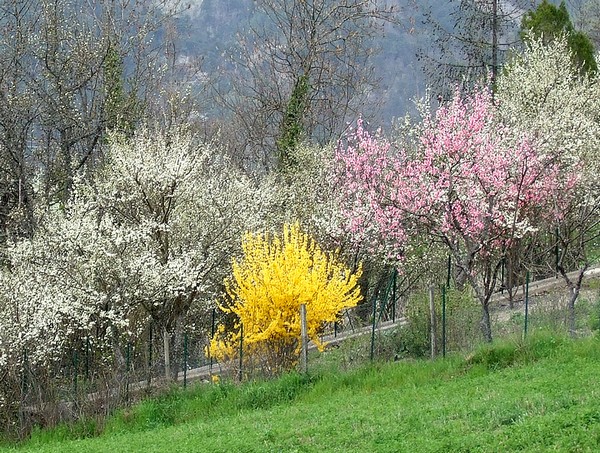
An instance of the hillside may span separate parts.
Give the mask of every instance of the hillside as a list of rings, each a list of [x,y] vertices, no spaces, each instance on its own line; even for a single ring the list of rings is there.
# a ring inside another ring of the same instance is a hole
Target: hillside
[[[600,412],[598,408],[597,376],[600,371],[600,344],[597,338],[573,342],[560,337],[538,336],[524,344],[519,341],[500,343],[480,350],[466,359],[456,357],[444,361],[402,362],[375,365],[344,372],[327,369],[307,377],[292,375],[267,383],[249,383],[239,387],[226,384],[197,388],[186,394],[176,392],[161,400],[131,409],[109,422],[108,433],[98,438],[57,442],[37,436],[37,440],[16,451],[59,452],[142,451],[146,452],[191,451],[244,451],[248,452],[281,451],[421,451],[596,451],[600,446]]]

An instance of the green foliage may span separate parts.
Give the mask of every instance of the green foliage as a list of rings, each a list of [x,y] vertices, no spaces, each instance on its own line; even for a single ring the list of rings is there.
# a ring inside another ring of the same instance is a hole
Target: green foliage
[[[252,382],[244,385],[240,391],[239,397],[234,400],[235,407],[239,410],[245,410],[264,409],[293,402],[302,395],[306,393],[319,378],[318,376],[305,374],[293,373],[284,374],[280,379],[271,382],[259,381]]]
[[[582,72],[587,73],[596,73],[598,68],[595,58],[595,51],[594,46],[589,37],[582,32],[572,32],[568,38],[568,42],[576,58],[576,60],[582,67]]]
[[[304,74],[297,79],[289,100],[282,123],[280,133],[280,137],[277,143],[279,155],[279,169],[285,172],[292,171],[298,164],[294,157],[293,150],[299,145],[303,138],[304,132],[303,119],[307,105],[310,86],[308,75]]]
[[[51,429],[41,429],[37,427],[33,429],[28,444],[32,446],[40,445],[63,442],[72,439],[83,439],[98,436],[102,431],[102,424],[91,418],[87,418],[70,424],[64,423]]]
[[[543,334],[533,336],[526,341],[499,342],[482,348],[466,361],[456,356],[447,360],[400,362],[364,366],[346,373],[333,370],[316,376],[287,375],[280,381],[249,383],[238,387],[230,384],[197,387],[186,392],[177,391],[178,403],[168,402],[169,407],[179,406],[178,423],[149,429],[134,423],[93,439],[23,446],[19,451],[74,451],[347,451],[598,451],[600,444],[600,413],[597,402],[597,377],[600,370],[600,346],[596,338],[575,342],[562,337]]]
[[[181,420],[179,416],[182,412],[183,396],[179,389],[174,389],[165,395],[155,399],[143,401],[133,410],[125,410],[122,414],[125,423],[131,423],[135,420],[134,425],[137,425],[137,429],[145,430],[146,429],[153,429],[163,426],[170,426]]]
[[[109,420],[104,433],[109,434],[128,432],[142,432],[164,427],[172,426],[198,419],[209,420],[215,417],[220,417],[245,411],[271,408],[278,405],[290,403],[308,391],[319,378],[318,375],[299,374],[294,372],[285,374],[278,379],[267,381],[253,381],[238,385],[227,382],[211,385],[202,384],[185,390],[179,387],[173,387],[164,395],[143,401],[132,407],[121,411]]]
[[[492,345],[488,344],[480,346],[467,360],[467,364],[472,365],[482,365],[490,370],[497,370],[519,364],[525,364],[532,363],[543,358],[547,358],[559,353],[561,347],[565,345],[568,341],[565,336],[559,336],[546,332],[539,332],[525,340],[506,340]]]
[[[560,33],[573,31],[573,27],[564,1],[557,7],[546,0],[543,0],[536,10],[527,12],[524,16],[522,22],[522,27],[521,36],[528,39],[528,34],[532,34],[537,37],[542,36],[546,39],[551,40],[555,38]]]
[[[479,324],[481,316],[481,310],[470,289],[460,291],[452,288],[447,290],[446,297],[446,351],[461,351],[469,349],[480,341],[481,335]],[[408,302],[406,316],[408,320],[408,325],[397,333],[397,349],[396,354],[401,357],[426,357],[430,355],[430,319],[429,300],[427,291],[412,295]],[[436,313],[438,353],[442,352],[442,300],[441,291],[437,290],[435,294],[435,307]]]
[[[118,48],[111,44],[108,49],[103,63],[104,77],[105,104],[104,109],[104,125],[107,130],[123,133],[129,135],[133,132],[134,126],[134,119],[131,111],[128,111],[128,97],[124,89],[123,61]]]
[[[524,15],[522,22],[521,33],[521,37],[525,41],[542,37],[545,42],[549,42],[566,33],[568,45],[573,55],[574,61],[577,66],[581,68],[582,73],[595,73],[597,70],[597,64],[595,60],[593,43],[584,32],[575,31],[564,1],[557,7],[546,0],[543,0],[535,11],[530,11]]]

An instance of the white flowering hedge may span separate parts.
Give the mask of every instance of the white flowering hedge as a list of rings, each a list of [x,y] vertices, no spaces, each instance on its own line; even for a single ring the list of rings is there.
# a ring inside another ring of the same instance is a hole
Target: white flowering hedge
[[[123,357],[123,347],[128,342],[135,342],[152,321],[170,334],[189,310],[206,308],[212,301],[229,266],[231,257],[239,247],[239,237],[258,218],[255,204],[256,190],[250,180],[232,168],[221,156],[217,147],[200,142],[192,135],[182,130],[162,132],[145,128],[130,139],[114,136],[105,164],[93,179],[76,183],[72,200],[64,206],[52,206],[42,214],[34,237],[11,243],[6,250],[6,265],[0,279],[0,366],[20,366],[26,353],[29,366],[45,366],[62,358],[83,341],[110,357]]]

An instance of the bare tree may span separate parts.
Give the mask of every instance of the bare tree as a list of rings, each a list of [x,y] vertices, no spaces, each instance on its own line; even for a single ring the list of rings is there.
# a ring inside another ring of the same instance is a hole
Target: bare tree
[[[261,0],[256,3],[254,20],[239,37],[238,47],[232,55],[229,77],[222,81],[217,89],[218,102],[230,113],[230,123],[236,134],[232,139],[237,155],[253,166],[268,170],[290,164],[288,150],[304,138],[323,143],[337,137],[344,128],[347,120],[354,117],[372,101],[369,96],[376,84],[376,77],[371,59],[374,52],[372,38],[382,31],[384,23],[394,20],[396,10],[381,0],[310,0],[298,1],[276,0]]]
[[[32,153],[29,144],[36,121],[39,115],[39,108],[29,84],[28,73],[24,68],[30,60],[29,52],[33,23],[36,13],[36,1],[14,1],[4,2],[0,11],[0,44],[3,50],[0,54],[0,176],[1,180],[0,191],[0,243],[5,241],[8,228],[14,230],[21,234],[27,234],[32,226],[33,209],[31,197],[31,173],[28,163]]]
[[[571,211],[566,213],[564,220],[556,226],[556,265],[557,271],[562,277],[567,286],[569,292],[568,305],[568,326],[571,336],[576,336],[575,304],[578,298],[582,285],[584,274],[594,261],[591,249],[600,236],[600,219],[598,215],[600,211],[600,198],[587,196],[587,202],[578,203],[572,207]],[[568,269],[577,269],[576,277],[572,277],[568,273]],[[598,193],[597,186],[593,192]]]
[[[505,60],[508,51],[518,40],[518,32],[523,14],[536,2],[532,0],[502,1],[498,0],[449,0],[446,5],[449,9],[450,23],[442,23],[431,7],[425,14],[425,22],[431,30],[434,45],[427,49],[423,49],[418,53],[430,82],[435,89],[435,94],[444,98],[458,85],[470,85],[476,81],[489,78],[491,83],[495,82],[500,67]],[[436,2],[436,11],[439,6]]]
[[[175,72],[168,55],[175,55],[176,46],[166,46],[173,34],[161,33],[172,21],[178,2],[164,1],[105,0],[85,2],[70,0],[6,0],[0,7],[0,44],[3,50],[0,56],[0,176],[2,183],[0,194],[0,243],[10,234],[29,235],[34,227],[33,193],[47,203],[64,202],[70,197],[74,175],[80,170],[95,165],[102,160],[106,131],[112,129],[130,129],[145,116],[156,118],[156,111],[163,108],[164,98],[173,98],[173,90],[162,89]]]

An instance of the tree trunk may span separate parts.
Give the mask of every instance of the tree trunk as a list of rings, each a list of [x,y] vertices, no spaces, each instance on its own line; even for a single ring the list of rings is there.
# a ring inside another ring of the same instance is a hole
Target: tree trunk
[[[514,307],[515,295],[518,288],[515,282],[516,267],[515,258],[511,250],[509,249],[507,264],[509,264],[505,267],[506,283],[505,287],[508,294],[509,300],[509,308],[512,310]]]
[[[570,286],[569,291],[570,295],[568,305],[569,331],[570,336],[574,338],[576,335],[576,321],[575,304],[580,292],[581,287],[583,278],[587,266],[580,270],[576,283]]]
[[[498,62],[498,0],[493,0],[492,5],[492,60],[491,77],[491,81],[493,88],[497,80]],[[492,93],[493,96],[493,90]]]
[[[568,312],[569,334],[573,339],[576,335],[576,324],[575,307],[575,303],[578,297],[579,289],[570,288],[570,296],[568,304]]]
[[[569,333],[571,337],[576,337],[576,328],[575,305],[577,299],[579,295],[583,280],[584,275],[589,266],[590,265],[586,263],[578,272],[576,280],[572,281],[569,277],[566,271],[562,265],[558,266],[558,269],[569,289],[568,314]]]
[[[112,345],[113,355],[116,361],[117,369],[122,370],[126,364],[126,360],[122,350],[119,344],[119,333],[116,327],[112,326],[111,329],[111,341]]]
[[[484,339],[488,342],[492,342],[492,334],[490,317],[489,308],[489,303],[490,302],[486,301],[482,303],[482,318],[480,323]]]
[[[458,291],[463,291],[469,279],[468,278],[467,274],[464,269],[458,266],[456,266],[454,274],[454,278],[455,286]]]
[[[492,342],[492,334],[489,310],[489,303],[494,286],[493,284],[485,289],[479,284],[471,272],[465,272],[469,282],[474,291],[477,298],[482,308],[482,317],[480,323],[481,328],[484,339],[488,342]]]
[[[183,356],[184,350],[183,352],[184,335],[182,323],[182,318],[180,315],[175,322],[175,329],[171,337],[173,341],[171,342],[174,346],[172,352],[174,357],[171,362],[171,366],[172,378],[176,382],[178,382],[180,372],[183,372],[184,363]]]
[[[458,249],[451,247],[457,264],[461,268],[465,275],[467,280],[474,291],[476,296],[482,307],[482,317],[480,323],[481,328],[484,339],[488,342],[492,342],[492,334],[489,310],[489,303],[495,287],[497,274],[499,269],[499,263],[495,266],[488,262],[488,271],[486,274],[487,278],[483,278],[483,283],[481,284],[474,275],[473,268],[474,259],[477,249],[472,248],[468,250],[476,250],[468,255],[467,259],[461,257]]]

